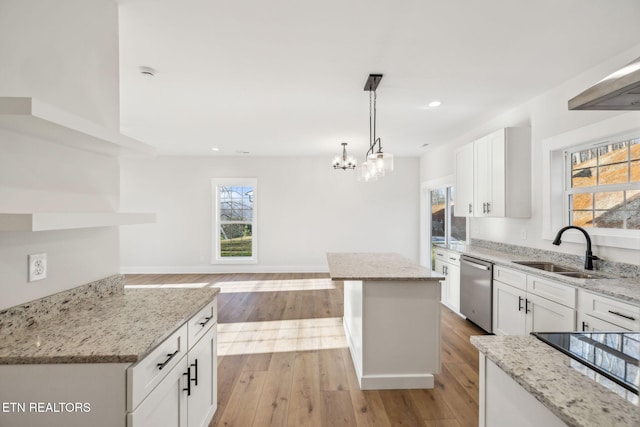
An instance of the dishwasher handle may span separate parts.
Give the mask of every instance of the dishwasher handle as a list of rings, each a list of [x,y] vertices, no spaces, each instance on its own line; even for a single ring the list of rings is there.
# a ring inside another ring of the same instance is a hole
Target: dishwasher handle
[[[468,259],[463,258],[462,257],[461,262],[464,262],[465,264],[478,269],[487,271],[490,270],[490,267],[485,265],[479,264],[473,262],[468,260]]]

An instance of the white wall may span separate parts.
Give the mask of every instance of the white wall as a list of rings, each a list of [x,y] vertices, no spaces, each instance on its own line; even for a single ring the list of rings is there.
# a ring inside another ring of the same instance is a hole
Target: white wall
[[[542,141],[553,136],[576,129],[622,114],[624,112],[582,111],[568,111],[566,101],[612,72],[640,56],[640,44],[634,48],[616,56],[553,89],[498,117],[442,146],[436,146],[421,157],[421,182],[434,180],[455,172],[454,160],[453,156],[455,149],[501,127],[516,126],[531,126],[532,134],[532,218],[526,219],[471,218],[470,223],[470,237],[580,255],[584,255],[584,244],[563,243],[560,247],[551,245],[551,241],[542,239]],[[607,259],[635,264],[640,264],[640,255],[638,251],[609,247],[594,248],[594,253]],[[526,239],[520,239],[522,229],[526,234]],[[640,112],[636,112],[638,119],[640,124]]]
[[[110,0],[58,0],[54,2],[30,0],[0,0],[0,96],[31,96],[110,128],[117,128],[119,118],[117,4]],[[119,175],[117,159],[89,153],[49,142],[0,130],[0,212],[89,212],[118,210],[119,197]],[[12,306],[118,273],[118,229],[112,228],[42,232],[0,232],[0,309]],[[45,252],[48,256],[48,279],[27,283],[27,254]]]
[[[396,158],[395,171],[377,182],[361,183],[356,181],[354,171],[333,171],[328,158],[240,157],[160,157],[149,159],[121,159],[121,206],[123,210],[156,212],[157,223],[121,228],[121,263],[123,272],[318,271],[327,271],[326,251],[379,251],[396,252],[418,261],[419,163],[417,158]],[[258,181],[258,251],[259,263],[255,265],[211,266],[211,179],[215,177],[256,177]]]

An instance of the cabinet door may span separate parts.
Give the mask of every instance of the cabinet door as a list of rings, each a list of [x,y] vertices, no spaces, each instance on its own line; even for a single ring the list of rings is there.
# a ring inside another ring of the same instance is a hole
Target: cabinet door
[[[499,129],[499,130],[487,136],[487,144],[489,148],[490,174],[490,180],[489,184],[490,188],[487,201],[486,216],[495,217],[505,217],[506,187],[506,140],[505,129]]]
[[[491,172],[492,164],[490,143],[486,136],[474,142],[474,178],[475,183],[474,208],[474,216],[479,217],[488,216],[486,207],[491,198]]]
[[[183,390],[187,387],[187,355],[183,357],[136,409],[134,412],[128,414],[127,419],[127,427],[187,427],[187,392]]]
[[[457,312],[460,312],[460,267],[455,265],[449,265],[448,270],[448,275],[447,277],[449,297],[450,306]]]
[[[464,146],[456,151],[455,158],[456,166],[455,175],[456,203],[454,207],[454,216],[473,216],[474,202],[474,144],[472,143]]]
[[[575,310],[557,303],[535,295],[527,294],[526,308],[527,310],[527,325],[526,329],[527,333],[532,332],[569,332],[575,330]]]
[[[195,346],[191,348],[187,356],[188,357],[191,386],[191,393],[188,399],[188,427],[206,427],[209,423],[215,413],[217,406],[217,326],[215,323],[206,334],[202,336]]]
[[[493,332],[497,335],[522,335],[526,334],[526,322],[525,309],[526,293],[523,291],[498,281],[493,281]]]
[[[578,312],[577,317],[577,330],[581,331],[596,332],[625,332],[630,331],[627,329],[614,324],[591,316],[582,312]]]
[[[444,275],[445,277],[441,282],[441,302],[448,304],[449,298],[449,281],[447,272],[448,264],[443,261],[436,259],[435,264],[435,270],[436,272]]]

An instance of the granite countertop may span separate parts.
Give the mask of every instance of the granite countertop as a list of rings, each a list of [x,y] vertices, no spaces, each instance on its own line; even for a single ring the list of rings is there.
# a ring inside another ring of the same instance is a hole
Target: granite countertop
[[[438,274],[398,254],[392,253],[328,253],[327,256],[331,278],[334,280],[351,280],[404,281],[436,281],[441,280],[445,277]]]
[[[640,278],[623,278],[597,271],[592,272],[596,274],[605,274],[607,278],[584,279],[569,277],[515,263],[512,261],[544,261],[557,262],[552,258],[542,258],[530,256],[461,244],[454,244],[450,245],[439,245],[438,247],[492,262],[499,265],[530,274],[546,277],[552,280],[612,297],[635,304],[640,306]],[[579,266],[568,266],[581,270]],[[556,263],[563,264],[561,261]]]
[[[564,422],[572,427],[605,426],[640,426],[639,407],[583,374],[572,366],[579,363],[532,336],[471,336],[471,343],[527,391]]]
[[[201,288],[197,289],[125,289],[112,295],[86,300],[46,320],[24,327],[3,329],[0,333],[0,364],[90,363],[134,363],[140,360],[214,298],[219,292],[219,288]]]

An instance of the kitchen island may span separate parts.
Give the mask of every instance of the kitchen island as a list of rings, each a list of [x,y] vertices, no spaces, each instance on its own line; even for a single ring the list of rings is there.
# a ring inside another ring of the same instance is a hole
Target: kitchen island
[[[389,253],[328,253],[327,257],[332,280],[344,281],[344,314],[343,325],[360,388],[364,390],[386,389],[434,388],[434,375],[440,372],[440,281],[443,277],[397,254]]]
[[[0,311],[0,397],[3,406],[0,412],[0,426],[30,427],[47,426],[139,427],[160,425],[169,426],[208,426],[217,408],[217,288],[184,289],[124,288],[124,276],[116,275],[6,310]]]
[[[640,414],[638,406],[638,396],[590,370],[583,365],[532,336],[473,336],[470,341],[480,352],[479,427],[514,425],[522,427],[547,426],[595,427],[606,426],[640,426]]]

